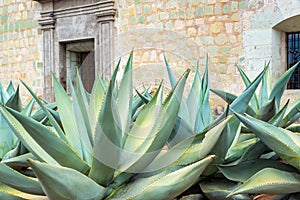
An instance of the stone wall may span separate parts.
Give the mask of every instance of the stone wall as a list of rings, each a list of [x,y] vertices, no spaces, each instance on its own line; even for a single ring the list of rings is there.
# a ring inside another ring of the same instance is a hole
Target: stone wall
[[[244,59],[243,38],[243,30],[246,29],[243,19],[243,12],[249,8],[249,1],[243,0],[236,1],[228,0],[165,0],[161,1],[145,0],[119,0],[117,6],[118,14],[116,22],[116,31],[118,35],[126,35],[129,39],[133,34],[135,39],[129,42],[136,51],[135,56],[135,64],[144,70],[136,72],[136,79],[145,82],[147,77],[166,78],[167,74],[163,66],[163,54],[166,54],[172,68],[176,71],[178,76],[186,67],[195,68],[198,59],[200,71],[203,71],[205,64],[205,58],[207,53],[209,58],[209,69],[211,73],[211,77],[212,87],[215,88],[238,92],[242,91],[243,87],[235,66],[237,64],[243,64]],[[149,38],[153,42],[147,45],[145,41]],[[161,46],[156,44],[160,42],[169,43]],[[170,37],[165,36],[176,35],[174,40]],[[178,41],[184,41],[182,45],[178,44]],[[116,42],[121,41],[116,36]],[[150,29],[152,33],[147,35]]]
[[[206,54],[209,58],[209,67],[211,78],[211,87],[228,91],[238,94],[245,88],[235,66],[238,63],[252,79],[261,71],[265,62],[271,61],[272,73],[274,80],[285,71],[284,63],[281,62],[284,56],[282,37],[283,32],[276,29],[276,24],[288,18],[300,13],[300,2],[295,0],[163,0],[116,0],[115,5],[117,13],[115,23],[115,63],[119,57],[124,57],[123,63],[131,50],[134,49],[134,72],[136,85],[147,84],[151,83],[157,85],[162,78],[167,79],[167,73],[164,67],[163,57],[166,56],[177,77],[188,67],[195,69],[197,62],[202,73],[206,62]],[[4,85],[11,79],[17,83],[18,78],[24,80],[42,95],[43,81],[42,44],[42,37],[37,22],[41,5],[31,0],[0,0],[0,47],[1,51],[0,66],[0,75],[1,81]],[[298,93],[294,91],[286,93],[293,99]],[[165,80],[167,88],[171,86]]]
[[[38,4],[32,1],[18,0],[1,0],[0,3],[0,65],[0,79],[2,84],[6,86],[9,80],[13,80],[16,86],[18,84],[20,79],[24,81],[34,88],[37,91],[42,91],[42,78],[43,64],[40,62],[41,58],[41,41],[40,32],[38,29],[37,17],[38,13]],[[25,89],[21,91],[25,92]]]

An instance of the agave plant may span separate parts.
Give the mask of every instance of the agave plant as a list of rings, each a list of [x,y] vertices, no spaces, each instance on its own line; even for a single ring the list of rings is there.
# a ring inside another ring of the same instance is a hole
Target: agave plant
[[[185,127],[188,131],[185,132],[196,134],[203,130],[210,125],[213,120],[212,114],[211,107],[209,103],[209,89],[210,91],[208,72],[208,57],[206,60],[206,64],[204,72],[203,77],[201,78],[198,65],[196,68],[194,78],[192,84],[192,86],[188,94],[186,99],[182,99],[179,113],[177,122],[178,126],[182,128]],[[166,57],[164,57],[165,64],[169,77],[170,82],[173,89],[177,81],[174,74],[171,69],[167,61]],[[175,129],[174,132],[177,136],[178,129]],[[184,132],[183,130],[178,132]]]
[[[269,80],[268,76],[269,70],[267,65],[264,70],[267,72],[263,75],[261,90],[259,94],[259,99],[254,92],[251,98],[244,106],[248,115],[238,114],[242,112],[232,105],[242,96],[237,96],[226,92],[215,90],[211,90],[228,102],[230,110],[235,112],[235,116],[245,127],[240,127],[237,131],[228,149],[223,149],[225,153],[225,159],[222,163],[218,163],[218,176],[214,175],[208,180],[199,181],[200,187],[206,196],[210,199],[252,199],[254,194],[256,199],[297,199],[299,196],[299,184],[300,179],[299,168],[300,138],[298,133],[290,131],[286,127],[291,125],[298,119],[299,99],[288,108],[288,101],[281,109],[279,106],[282,95],[291,74],[296,67],[296,65],[281,76],[269,94],[267,87]],[[239,67],[239,70],[248,89],[257,79],[251,82]],[[297,130],[297,126],[295,126],[291,129]]]
[[[31,153],[23,157],[23,164],[31,167],[34,173],[34,177],[25,176],[0,162],[0,181],[7,185],[24,193],[39,195],[46,195],[50,199],[167,199],[174,198],[198,182],[200,176],[216,157],[210,153],[214,147],[231,117],[230,116],[216,125],[197,134],[193,134],[169,148],[165,148],[176,122],[181,103],[184,86],[189,73],[189,69],[184,73],[163,103],[163,82],[159,87],[156,93],[147,104],[143,106],[135,117],[135,106],[141,105],[132,94],[132,53],[125,68],[121,82],[117,87],[116,80],[119,64],[118,64],[107,87],[99,77],[95,83],[90,95],[85,91],[78,75],[75,87],[71,84],[71,98],[53,75],[54,88],[59,117],[50,112],[29,87],[24,83],[53,126],[48,126],[8,107],[2,105],[0,111],[12,130]],[[5,196],[12,194],[0,193]]]

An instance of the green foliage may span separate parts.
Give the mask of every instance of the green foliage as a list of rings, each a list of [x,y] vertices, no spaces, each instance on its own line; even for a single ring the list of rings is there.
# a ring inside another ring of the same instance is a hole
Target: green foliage
[[[192,86],[186,98],[182,96],[190,70],[186,70],[177,81],[165,57],[165,63],[173,89],[165,99],[163,95],[164,85],[162,81],[154,95],[150,95],[147,88],[133,95],[132,68],[133,51],[124,67],[120,82],[115,79],[121,66],[119,61],[109,82],[97,77],[90,95],[85,90],[78,74],[75,83],[70,85],[70,97],[54,75],[53,79],[56,104],[49,104],[39,99],[27,85],[23,83],[39,106],[33,115],[31,112],[33,101],[23,110],[16,99],[2,103],[0,110],[3,121],[7,124],[8,130],[15,134],[19,141],[0,165],[0,181],[12,188],[33,195],[45,195],[50,199],[204,199],[243,199],[264,198],[268,193],[275,198],[298,199],[300,192],[300,161],[300,142],[299,125],[294,124],[300,117],[300,100],[298,99],[290,106],[286,103],[280,108],[281,97],[295,66],[282,75],[271,90],[269,63],[252,82],[240,67],[237,67],[247,89],[239,96],[223,91],[210,89],[208,73],[209,66],[207,61],[202,78],[197,66],[193,79]],[[228,103],[226,111],[214,120],[209,102],[209,91],[216,93]],[[12,196],[10,190],[4,188],[0,197],[20,199],[18,195]],[[11,86],[5,91],[18,99]],[[17,166],[24,171],[16,171]],[[255,92],[260,85],[260,92]],[[29,152],[23,150],[28,148]]]

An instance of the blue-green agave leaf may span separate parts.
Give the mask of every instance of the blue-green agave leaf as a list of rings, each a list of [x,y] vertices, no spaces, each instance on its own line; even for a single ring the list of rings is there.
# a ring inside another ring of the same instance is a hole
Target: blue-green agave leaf
[[[300,170],[300,136],[294,133],[284,129],[275,126],[257,119],[248,116],[244,116],[240,114],[235,113],[239,120],[259,137],[265,144],[267,146],[275,152],[284,160],[290,164]]]
[[[122,139],[121,124],[117,107],[113,94],[114,80],[111,80],[108,90],[105,97],[104,102],[98,116],[98,121],[96,127],[94,142],[93,153],[92,165],[89,177],[98,183],[104,186],[108,185],[112,180],[114,174],[119,162],[120,151],[122,144]]]
[[[167,60],[165,54],[164,56],[164,60],[165,64],[168,74],[171,86],[173,88],[176,86],[177,80],[170,67]]]
[[[129,57],[126,65],[124,71],[120,85],[118,91],[117,90],[116,104],[119,111],[120,119],[120,127],[122,131],[123,135],[124,134],[128,133],[131,123],[132,119],[131,120],[132,112],[132,94],[133,92],[132,87],[133,89],[132,70],[133,52],[132,50]]]
[[[76,122],[75,112],[73,106],[72,107],[73,104],[71,100],[65,90],[54,75],[52,75],[53,82],[54,86],[54,91],[57,105],[60,117],[65,133],[66,138],[68,142],[72,147],[73,149],[77,151],[78,155],[81,157],[83,157],[82,141],[81,141]]]
[[[47,161],[40,157],[39,151],[34,150],[31,143],[29,142],[30,140],[24,139],[29,136],[31,140],[34,140],[46,153],[58,163],[63,166],[69,167],[77,170],[83,173],[87,173],[89,171],[89,167],[85,161],[81,159],[77,153],[66,143],[54,133],[46,127],[29,117],[27,117],[12,109],[8,108],[6,110],[10,113],[8,114],[6,111],[6,115],[9,115],[9,114],[21,123],[26,133],[19,131],[17,134],[22,142],[36,157],[41,159],[47,162]]]
[[[276,106],[276,102],[274,97],[272,100],[268,100],[264,105],[262,105],[258,112],[257,117],[259,119],[264,121],[268,121],[273,117],[274,117],[277,112]]]
[[[54,166],[29,159],[28,161],[34,172],[38,178],[41,184],[43,189],[47,195],[49,199],[100,199],[104,197],[106,190],[105,188],[99,185],[91,179],[77,171],[69,168],[64,167]]]
[[[22,105],[20,96],[19,91],[19,86],[18,86],[14,94],[11,96],[10,97],[5,104],[7,106],[11,108],[20,112],[22,109]]]
[[[269,97],[269,93],[271,85],[270,71],[269,66],[270,62],[269,61],[267,65],[264,66],[268,68],[266,72],[264,78],[263,76],[261,88],[259,94],[259,105],[261,106],[263,105],[268,101]]]
[[[289,106],[283,119],[282,120],[281,124],[280,122],[280,127],[286,128],[287,127],[294,123],[300,116],[300,112],[297,110],[300,109],[300,98],[299,98],[294,102],[293,102],[291,106]]]
[[[30,93],[31,95],[35,100],[40,107],[43,112],[40,112],[35,114],[39,115],[39,113],[43,116],[46,115],[51,122],[53,126],[57,132],[60,137],[65,141],[67,141],[66,137],[60,125],[57,121],[49,111],[48,109],[42,102],[28,86],[23,82],[22,83]],[[37,117],[32,116],[33,119],[40,118],[36,116]],[[53,104],[50,104],[50,107],[53,107]],[[56,108],[56,105],[55,106]]]
[[[201,90],[198,101],[198,114],[196,118],[196,122],[194,126],[194,131],[196,132],[200,132],[212,122],[212,113],[209,101],[209,92],[210,90],[208,72],[208,57],[206,60],[206,66],[201,82]]]
[[[0,182],[1,182],[7,185],[20,191],[32,194],[43,195],[44,195],[44,193],[40,184],[37,179],[25,176],[17,171],[7,166],[6,164],[0,163]]]
[[[237,65],[236,66],[241,76],[243,81],[246,88],[249,87],[249,86],[251,83],[250,79],[248,77],[242,69]],[[251,107],[255,110],[258,110],[259,108],[259,104],[258,99],[256,94],[254,93],[253,97],[251,98],[250,103]]]
[[[12,82],[13,81],[10,81],[8,87],[7,86],[6,90],[10,97],[11,96],[16,92],[16,91]]]
[[[234,190],[229,196],[231,196],[237,194],[241,194],[245,193],[250,194],[286,194],[300,192],[300,175],[296,173],[292,173],[272,168],[265,168],[255,174],[250,178],[242,184],[237,186]]]
[[[170,171],[164,171],[159,174],[152,176],[144,178],[140,178],[128,183],[125,187],[121,188],[115,193],[111,197],[111,199],[132,199],[136,200],[141,199],[171,199],[177,196],[193,185],[198,179],[198,178],[215,157],[213,156],[209,156],[199,161],[187,166],[174,168]]]
[[[222,165],[218,167],[223,175],[228,179],[233,181],[240,182],[244,182],[255,174],[259,171],[265,168],[272,168],[289,172],[297,172],[297,169],[287,164],[285,164],[279,161],[266,159],[255,159],[257,160],[252,160],[243,162],[236,165],[230,166],[222,166]]]
[[[236,185],[237,184],[233,182],[225,179],[211,179],[204,181],[200,181],[199,184],[201,189],[207,198],[213,200],[249,200],[251,199],[249,195],[245,194],[240,194],[229,197],[226,196],[229,194],[230,194]]]
[[[296,68],[298,67],[299,63],[299,62],[285,72],[278,80],[275,84],[270,94],[269,99],[271,99],[275,98],[276,106],[277,110],[279,110],[280,104],[281,99],[284,91],[288,82],[289,81],[291,76]]]
[[[285,114],[288,107],[289,101],[290,100],[288,100],[285,105],[281,108],[279,112],[271,118],[268,122],[271,124],[273,124],[273,125],[278,127],[282,121],[283,118]]]

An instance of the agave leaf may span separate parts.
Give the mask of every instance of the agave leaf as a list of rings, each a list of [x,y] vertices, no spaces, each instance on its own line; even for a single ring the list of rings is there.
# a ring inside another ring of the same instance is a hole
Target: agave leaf
[[[259,141],[252,145],[244,151],[240,158],[237,160],[229,163],[223,164],[226,166],[233,166],[246,161],[250,161],[256,159],[257,159],[265,152],[267,148],[264,143],[262,143],[259,139]]]
[[[31,116],[31,112],[32,113],[35,102],[34,98],[33,100],[32,98],[29,103],[28,103],[24,109],[22,109],[21,113],[27,116]]]
[[[42,110],[42,115],[46,115],[51,122],[53,126],[57,132],[60,137],[61,138],[65,141],[67,141],[67,140],[63,131],[59,123],[57,123],[57,122],[53,116],[49,111],[46,106],[44,106],[40,99],[36,96],[34,92],[23,82],[22,83],[30,93]],[[36,119],[37,118],[32,116],[32,118]]]
[[[81,128],[82,132],[85,132],[82,130],[86,129],[85,133],[87,133],[88,138],[90,142],[90,147],[93,142],[93,136],[92,134],[93,132],[91,128],[92,128],[90,124],[88,109],[89,107],[89,98],[85,89],[82,82],[79,72],[77,70],[76,83],[76,93],[72,87],[73,90],[72,95],[72,99],[76,99],[77,101],[72,103],[74,103],[73,107],[74,106],[81,110],[79,112],[75,111],[76,113],[76,117],[81,116],[83,116],[82,117],[77,123],[80,121],[83,127]],[[80,130],[79,132],[81,134],[82,134]],[[86,137],[86,136],[87,135],[83,136]],[[77,105],[74,104],[76,103]]]
[[[167,142],[167,144],[169,148],[175,145],[185,139],[191,136],[196,134],[189,124],[184,120],[180,117],[177,117],[176,122],[173,129],[172,128],[172,132]]]
[[[11,108],[20,112],[22,109],[22,105],[20,96],[19,91],[19,87],[18,85],[17,89],[13,95],[11,96],[10,97],[5,104],[7,106]]]
[[[9,125],[11,129],[14,133],[22,142],[26,147],[29,150],[39,159],[43,160],[54,165],[58,165],[57,161],[50,156],[37,142],[33,139],[22,125],[5,107],[1,106],[0,111]]]
[[[255,91],[257,88],[260,82],[264,76],[268,67],[266,67],[255,79],[246,89],[242,94],[233,101],[230,105],[230,109],[235,111],[244,113],[247,109],[248,104],[252,97],[255,93]]]
[[[112,199],[165,199],[171,199],[177,196],[194,184],[205,169],[212,161],[214,158],[214,156],[208,156],[202,160],[190,165],[183,167],[178,168],[174,168],[173,171],[167,172],[164,171],[157,175],[144,178],[137,179],[117,191],[112,197]]]
[[[111,80],[109,87],[107,92],[100,113],[99,111],[98,121],[96,127],[95,137],[94,140],[93,157],[91,170],[88,176],[103,186],[109,184],[113,177],[114,173],[119,161],[121,144],[122,144],[122,137],[121,126],[120,122],[119,115],[113,93],[114,81],[115,80]],[[106,155],[110,155],[109,157]]]
[[[6,91],[2,84],[0,84],[0,92],[1,96],[0,94],[1,99],[1,103],[4,104],[7,102],[11,95]]]
[[[208,74],[208,57],[206,60],[206,66],[205,71],[202,78],[201,83],[201,90],[198,101],[198,114],[196,118],[196,124],[193,126],[195,127],[194,130],[195,132],[199,132],[209,125],[212,121],[212,113],[209,101],[209,90],[210,90]]]
[[[128,156],[124,156],[124,160],[120,163],[125,162],[124,170],[134,163],[136,163],[139,158],[144,154],[151,143],[155,138],[160,125],[159,120],[162,120],[163,114],[164,116],[162,104],[163,88],[162,83],[161,83],[156,93],[149,103],[145,105],[145,106],[141,111],[128,135],[124,144],[123,149],[128,152],[133,152],[140,153],[140,155],[134,154]],[[141,163],[146,167],[147,163]],[[160,149],[155,149],[158,150]]]
[[[24,198],[17,196],[16,196],[13,194],[7,193],[4,191],[0,191],[0,199],[11,200],[26,200]]]
[[[265,122],[256,119],[251,117],[245,116],[235,113],[239,120],[259,137],[265,144],[267,146],[275,152],[284,160],[296,168],[300,169],[300,137],[292,132],[274,126]]]
[[[78,133],[82,143],[83,159],[89,164],[91,164],[92,160],[92,156],[93,134],[90,125],[89,119],[87,112],[87,105],[85,105],[85,101],[83,96],[85,96],[86,95],[82,93],[86,91],[81,89],[80,89],[79,93],[81,93],[82,94],[75,93],[75,90],[71,82],[70,80],[70,89],[72,97],[73,108],[74,112],[75,122],[77,126]]]
[[[295,132],[296,135],[297,133],[300,134],[300,124],[297,125],[295,125],[287,127],[286,129],[290,131]]]
[[[200,100],[199,100],[201,89],[201,80],[200,73],[198,68],[197,66],[195,73],[193,83],[187,98],[186,103],[187,101],[188,110],[190,117],[190,124],[193,129],[195,127],[197,115],[199,114],[199,106]]]
[[[42,185],[43,189],[49,198],[50,199],[102,199],[105,193],[106,189],[84,175],[75,170],[69,168],[54,166],[29,159],[28,161]]]
[[[82,160],[76,152],[67,144],[60,138],[51,131],[44,126],[34,120],[19,113],[9,108],[5,109],[20,123],[26,132],[19,131],[17,134],[24,145],[29,149],[31,149],[31,153],[33,153],[36,157],[45,160],[39,156],[39,151],[33,149],[32,145],[29,141],[33,140],[50,156],[58,163],[61,165],[75,169],[83,173],[87,173],[89,167],[84,160]],[[24,139],[29,136],[30,140]]]
[[[265,74],[265,75],[262,80],[262,84],[259,95],[259,105],[263,105],[268,101],[269,97],[269,93],[271,85],[271,81],[270,74],[269,66],[270,62],[269,61],[267,65],[264,66],[268,68]]]
[[[257,160],[246,161],[233,166],[220,166],[218,167],[224,176],[228,179],[234,181],[240,182],[244,182],[251,177],[256,173],[261,170],[265,168],[272,168],[289,172],[297,172],[297,169],[296,169],[291,166],[275,160],[261,159],[255,159]]]
[[[36,157],[31,153],[25,153],[27,154],[23,154],[18,156],[12,157],[8,159],[2,160],[1,162],[9,166],[14,167],[27,167],[29,166],[27,161],[26,159],[28,158],[36,160]]]
[[[240,158],[249,148],[257,143],[259,139],[257,138],[251,138],[251,139],[240,142],[234,145],[233,147],[229,148],[229,149],[225,158],[226,162],[228,162],[236,160]]]
[[[225,179],[212,179],[205,181],[201,181],[199,184],[201,188],[201,189],[207,198],[213,200],[225,200],[223,199],[230,200],[249,200],[251,199],[249,195],[243,194],[234,195],[234,196],[226,198],[228,194],[230,194],[235,186],[236,184],[233,182],[229,181]]]
[[[176,163],[179,165],[182,165],[192,163],[203,158],[207,155],[209,154],[216,144],[222,132],[227,125],[230,120],[231,120],[232,116],[229,116],[224,120],[217,125],[212,128],[205,133],[204,138],[202,137],[200,133],[195,136],[190,137],[189,139],[193,139],[195,140],[190,143],[189,142],[191,141],[186,140],[178,144],[183,147],[189,143],[191,145],[188,149],[187,147],[185,153],[180,157]],[[198,139],[196,138],[203,138],[201,142],[197,141]],[[177,148],[179,148],[175,146],[173,152]]]
[[[216,126],[206,132],[196,134],[185,139],[168,150],[164,152],[163,150],[150,164],[144,171],[150,171],[150,169],[160,169],[165,167],[170,164],[177,165],[187,165],[195,162],[202,159],[209,154],[209,153],[214,146],[220,135],[222,131],[228,122],[231,117],[229,117],[223,121]]]
[[[16,91],[13,85],[12,81],[10,81],[8,87],[7,86],[6,90],[10,97],[11,96],[16,92]]]
[[[191,124],[190,115],[189,116],[189,111],[187,103],[184,98],[181,101],[180,109],[178,115],[178,116],[193,128],[194,126],[194,124]],[[169,77],[170,83],[173,90],[176,86],[177,80],[170,67],[165,56],[164,55],[164,60],[165,64]],[[196,103],[195,105],[197,105]]]
[[[239,134],[239,130],[240,124],[239,120],[235,117],[232,117],[229,121],[227,125],[223,130],[221,135],[214,148],[212,151],[213,154],[217,155],[217,157],[214,162],[219,164],[224,162],[228,149],[231,147],[232,143],[236,137],[236,134]],[[234,100],[229,106],[229,114],[231,114],[233,110],[239,110],[239,112],[245,113],[247,109],[250,100],[255,92],[255,91],[264,75],[266,69],[264,69],[241,95]],[[213,124],[217,122],[220,118],[217,118],[213,123]]]
[[[283,119],[281,123],[280,122],[280,127],[284,127],[285,128],[294,123],[300,116],[300,114],[297,109],[300,109],[300,98],[299,98],[294,102],[293,102],[291,106],[289,106]]]
[[[26,193],[41,195],[44,195],[44,193],[40,184],[36,179],[25,176],[2,163],[0,163],[0,182],[1,182],[11,187]]]
[[[243,80],[244,84],[246,88],[249,87],[249,86],[251,83],[250,79],[248,77],[241,68],[237,65],[236,66]],[[259,104],[258,99],[256,94],[255,93],[250,101],[251,106],[254,110],[258,110],[259,108]],[[264,81],[264,78],[263,79]]]
[[[272,168],[265,168],[258,172],[250,178],[243,184],[239,186],[237,186],[233,192],[228,196],[231,196],[237,194],[247,193],[250,194],[287,194],[291,193],[300,192],[300,176],[299,174],[287,172]]]
[[[174,89],[175,85],[176,87],[177,80],[170,67],[168,63],[165,54],[164,56],[164,60],[165,64],[168,74],[170,82],[172,88]]]
[[[143,123],[147,125],[149,123],[153,124],[153,128],[148,131],[142,135],[137,132],[133,126],[132,131],[130,134],[132,136],[138,137],[138,139],[142,138],[143,143],[139,142],[141,145],[137,147],[135,151],[139,155],[135,155],[131,158],[134,158],[134,164],[129,167],[126,171],[135,172],[140,171],[150,163],[157,155],[162,148],[169,137],[175,124],[180,105],[182,97],[184,87],[189,71],[188,69],[178,82],[174,89],[169,95],[162,106],[155,107],[159,111],[151,110],[147,110],[148,107],[145,107],[145,114],[142,115],[142,112],[138,117],[136,123],[140,120],[142,122],[135,128],[142,128]],[[159,105],[161,101],[162,97],[162,89],[160,89],[153,98],[153,104]],[[159,114],[157,119],[146,118],[146,116],[149,111],[154,111],[151,117],[154,115]],[[128,149],[130,143],[133,144],[131,140],[131,142],[126,142],[127,144],[123,149]],[[135,137],[131,137],[132,140]],[[147,120],[151,120],[150,122]]]
[[[101,109],[101,108],[106,91],[104,84],[103,86],[103,82],[98,76],[95,80],[92,90],[91,94],[90,99],[88,110],[88,114],[90,121],[91,130],[95,130],[95,129],[97,122],[98,114]]]
[[[190,195],[185,195],[180,198],[180,200],[206,200],[205,196],[202,194],[188,194]]]
[[[268,122],[271,124],[273,124],[273,125],[278,127],[282,121],[283,118],[286,112],[289,102],[289,100],[288,100],[285,105],[281,108],[279,112],[271,118]]]
[[[82,145],[79,133],[77,127],[75,113],[73,108],[73,104],[66,92],[62,86],[53,74],[52,75],[52,76],[54,87],[55,96],[61,121],[64,128],[66,138],[69,143],[77,152],[80,157],[83,157],[83,152]]]
[[[257,117],[259,119],[264,121],[268,121],[275,115],[277,111],[276,106],[276,102],[274,97],[272,100],[268,100],[264,105],[262,105],[258,112]]]
[[[129,133],[128,132],[131,124],[132,108],[132,89],[133,85],[132,76],[132,68],[133,52],[132,50],[128,59],[119,88],[117,95],[116,101],[120,116],[120,126],[123,134]]]
[[[229,104],[230,104],[238,97],[235,95],[230,93],[215,89],[211,89],[212,93],[213,92],[220,97]],[[248,104],[247,108],[246,113],[250,115],[251,116],[256,116],[256,113]]]
[[[277,110],[279,110],[279,109],[281,98],[288,82],[290,79],[290,78],[294,71],[298,66],[299,62],[297,63],[283,74],[278,80],[275,84],[270,94],[269,99],[271,99],[275,98],[276,106]]]

